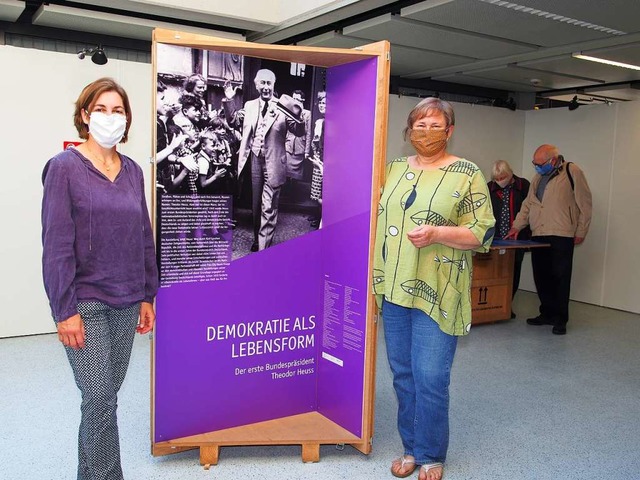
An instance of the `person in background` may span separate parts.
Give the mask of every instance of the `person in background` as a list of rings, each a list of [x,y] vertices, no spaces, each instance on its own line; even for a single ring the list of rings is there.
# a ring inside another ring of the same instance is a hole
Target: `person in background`
[[[391,464],[391,475],[402,478],[410,476],[420,465],[419,480],[438,480],[442,479],[449,441],[449,392],[450,374],[459,336],[467,334],[471,326],[471,298],[470,294],[472,251],[488,252],[493,237],[495,221],[491,209],[486,181],[476,164],[447,152],[447,145],[455,127],[455,116],[451,104],[436,98],[426,98],[416,105],[408,116],[405,131],[416,151],[415,155],[396,159],[387,165],[385,182],[379,205],[374,252],[373,287],[377,303],[381,307],[388,358],[398,401],[398,428],[404,450],[403,454]]]
[[[173,118],[180,110],[180,105],[175,96],[175,91],[168,90],[166,86],[160,80],[157,84],[156,108],[157,110],[156,125],[157,129],[156,146],[156,161],[159,166],[163,164],[167,157],[180,148],[187,137],[186,135],[176,135],[176,130]]]
[[[520,233],[528,224],[531,228],[533,241],[551,244],[549,248],[532,248],[531,256],[534,280],[540,301],[539,316],[527,319],[528,325],[553,325],[552,334],[564,335],[569,318],[569,304],[574,246],[582,243],[588,232],[591,221],[592,207],[592,197],[584,172],[573,162],[566,163],[555,145],[543,144],[535,151],[532,162],[536,171],[528,195],[505,238],[518,238]]]
[[[199,188],[201,193],[220,194],[233,194],[233,175],[231,161],[231,151],[227,142],[220,136],[211,129],[207,129],[200,135],[201,148],[197,158],[199,169]]]
[[[186,79],[183,86],[184,93],[193,95],[198,101],[198,107],[200,111],[200,115],[197,121],[197,125],[199,129],[204,129],[212,115],[207,104],[206,99],[207,84],[205,78],[199,74],[193,74]]]
[[[503,239],[512,227],[515,217],[520,210],[523,202],[527,196],[530,185],[529,181],[514,174],[509,163],[503,160],[497,160],[492,167],[492,179],[488,184],[494,216],[496,220],[496,236]],[[515,252],[512,291],[512,300],[519,287],[522,263],[526,249],[518,248]],[[529,240],[531,236],[531,230],[526,226],[518,236],[518,240]],[[515,318],[515,314],[512,310],[510,318]]]
[[[320,91],[317,95],[317,109],[320,117],[315,121],[311,146],[311,155],[309,159],[313,164],[312,178],[310,198],[316,201],[318,205],[314,209],[312,214],[309,218],[311,227],[315,229],[319,228],[322,220],[322,198],[324,167],[324,127],[326,108],[326,91]]]
[[[303,107],[301,117],[305,124],[305,136],[297,136],[292,132],[287,132],[285,147],[287,155],[287,178],[292,180],[299,181],[303,179],[303,162],[305,158],[309,156],[311,149],[311,112]],[[296,90],[292,92],[292,98],[304,107],[305,97],[304,91]]]
[[[152,330],[155,318],[153,303],[158,287],[158,276],[152,231],[144,192],[145,188],[142,170],[134,161],[117,151],[116,145],[127,141],[132,115],[128,97],[124,89],[110,78],[101,78],[83,88],[75,104],[74,123],[79,135],[86,142],[58,154],[48,161],[43,172],[44,193],[42,207],[43,278],[58,336],[64,347],[82,398],[78,445],[78,480],[121,480],[123,476],[120,459],[119,438],[116,414],[118,393],[128,367],[135,331],[143,334]]]

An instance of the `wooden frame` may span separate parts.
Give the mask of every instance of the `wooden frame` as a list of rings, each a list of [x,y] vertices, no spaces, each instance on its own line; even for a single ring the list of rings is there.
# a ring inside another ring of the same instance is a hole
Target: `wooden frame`
[[[151,430],[152,454],[157,456],[200,448],[200,463],[206,467],[217,464],[220,446],[243,445],[301,445],[303,462],[319,462],[319,445],[324,444],[348,444],[365,454],[370,453],[374,427],[375,369],[377,325],[375,302],[370,285],[367,298],[366,345],[364,356],[364,378],[362,436],[356,436],[317,412],[313,412],[160,442],[154,442],[154,419],[153,404],[155,369],[155,341],[152,345],[151,372]],[[375,118],[374,155],[370,238],[369,279],[372,271],[374,237],[380,188],[383,182],[385,161],[390,61],[389,42],[383,41],[349,50],[339,49],[255,44],[174,31],[155,29],[153,36],[153,81],[155,86],[157,72],[156,43],[163,43],[201,49],[210,49],[273,60],[301,63],[328,68],[367,59],[378,58],[377,67]],[[153,115],[155,115],[155,88],[153,88]],[[153,190],[152,204],[155,211],[156,198]],[[156,133],[154,128],[153,143],[155,147]],[[155,179],[155,163],[153,174]]]

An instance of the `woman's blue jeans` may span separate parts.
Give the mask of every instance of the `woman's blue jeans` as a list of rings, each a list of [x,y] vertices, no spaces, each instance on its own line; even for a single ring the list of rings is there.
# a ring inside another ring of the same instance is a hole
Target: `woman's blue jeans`
[[[399,306],[384,300],[382,308],[382,312],[388,359],[393,376],[393,382],[398,400],[398,430],[403,443],[404,454],[413,456],[419,465],[445,461],[449,442],[449,394],[450,374],[457,343],[457,337],[442,332],[436,322],[424,312],[418,309]]]

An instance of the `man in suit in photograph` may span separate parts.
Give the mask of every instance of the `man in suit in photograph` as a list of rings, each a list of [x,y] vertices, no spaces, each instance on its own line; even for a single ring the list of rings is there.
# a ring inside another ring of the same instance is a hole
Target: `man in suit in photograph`
[[[254,241],[250,251],[263,250],[271,246],[277,222],[280,191],[286,180],[287,172],[287,156],[285,146],[288,131],[297,136],[305,136],[305,123],[299,118],[303,107],[287,95],[283,95],[279,101],[273,96],[276,79],[272,70],[260,69],[253,80],[259,94],[258,98],[245,102],[243,110],[244,115],[238,115],[241,111],[235,112],[233,98],[236,88],[225,88],[226,97],[222,103],[226,118],[230,125],[238,126],[239,118],[242,122],[242,135],[238,157],[238,177],[246,165],[250,165],[251,170]]]

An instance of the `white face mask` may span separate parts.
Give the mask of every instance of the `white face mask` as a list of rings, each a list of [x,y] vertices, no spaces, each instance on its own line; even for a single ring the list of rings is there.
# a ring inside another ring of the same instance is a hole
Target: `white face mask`
[[[100,112],[92,112],[90,115],[89,128],[89,132],[94,140],[104,148],[111,148],[120,142],[124,135],[126,128],[126,119],[125,115],[115,113],[110,115]]]
[[[510,178],[495,182],[503,189],[508,185],[511,183],[511,178]]]

